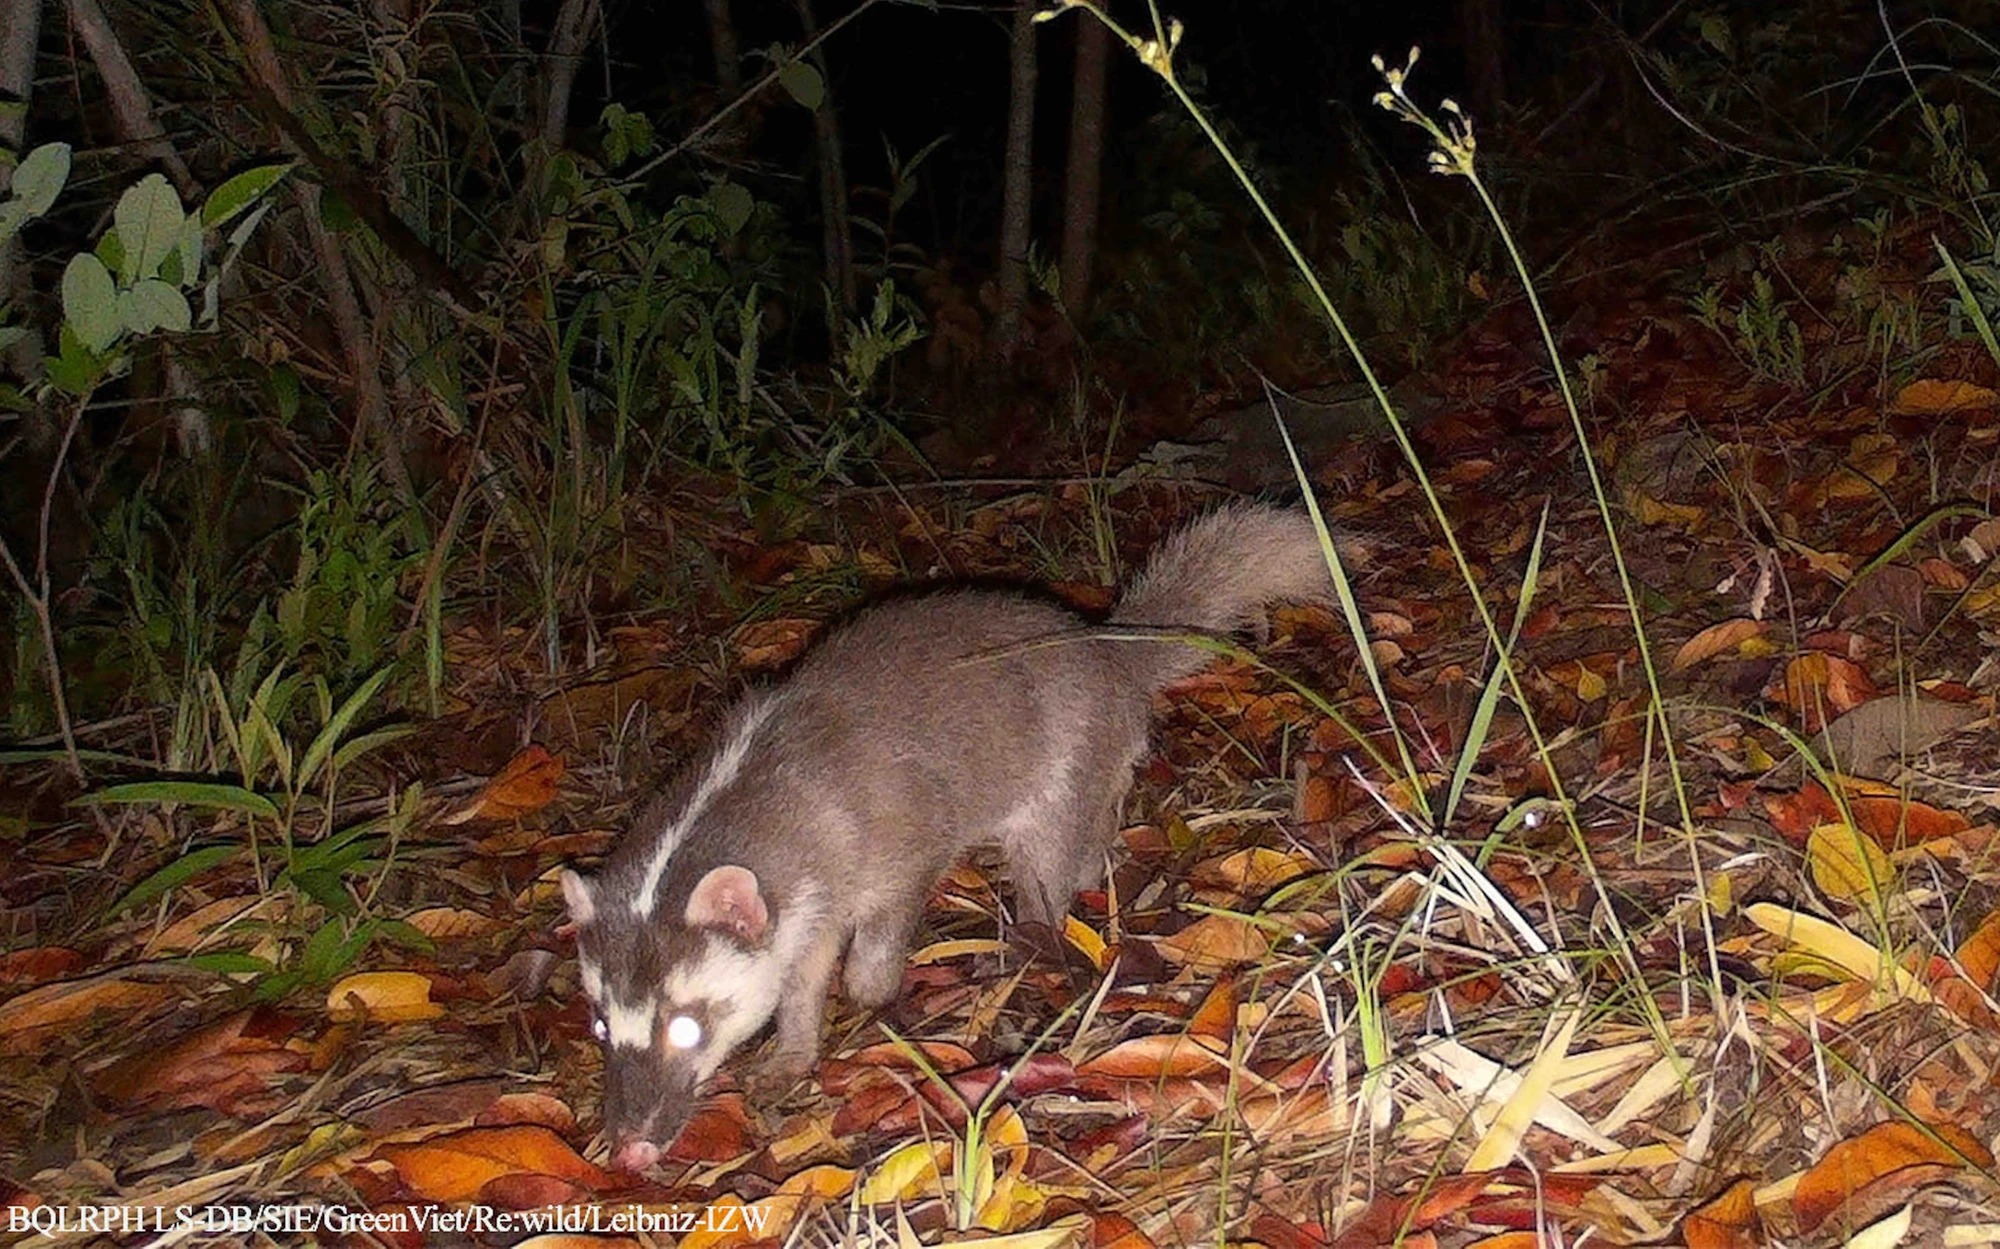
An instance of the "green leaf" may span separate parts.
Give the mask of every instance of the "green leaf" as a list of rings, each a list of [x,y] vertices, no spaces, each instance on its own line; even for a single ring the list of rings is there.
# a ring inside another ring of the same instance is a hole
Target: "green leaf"
[[[356,719],[394,672],[392,665],[380,670],[363,683],[333,714],[303,754],[298,771],[298,786],[303,789],[313,784],[319,770],[324,765]]]
[[[262,196],[291,170],[292,165],[288,163],[253,168],[230,178],[212,192],[202,207],[200,219],[203,228],[215,228],[225,223],[243,211]]]
[[[30,220],[30,214],[19,200],[9,200],[0,204],[0,244],[11,238]]]
[[[185,220],[173,259],[174,265],[163,266],[163,278],[167,267],[179,270],[173,280],[175,285],[184,289],[194,286],[201,278],[205,236],[201,223],[197,216],[190,214]]]
[[[185,781],[144,781],[110,786],[78,797],[71,801],[80,805],[175,803],[203,809],[224,810],[275,820],[279,815],[278,808],[267,797],[239,786],[218,783]]]
[[[735,183],[724,181],[711,186],[708,196],[713,209],[725,232],[731,235],[738,233],[750,219],[755,206],[753,197],[747,189]]]
[[[84,396],[92,390],[105,371],[106,362],[82,343],[72,326],[66,322],[59,329],[59,354],[44,360],[50,382],[64,393],[74,396]]]
[[[394,945],[426,954],[435,954],[436,944],[420,930],[403,920],[386,920],[379,923],[377,934],[380,938]]]
[[[818,111],[824,99],[824,85],[820,75],[813,66],[803,61],[794,61],[786,64],[779,74],[779,83],[798,103],[810,111]]]
[[[114,221],[127,254],[119,275],[127,283],[156,275],[160,265],[178,245],[185,215],[178,196],[164,176],[152,173],[124,192],[114,210]]]
[[[41,145],[29,152],[14,171],[11,185],[12,195],[30,217],[38,217],[49,211],[66,182],[71,170],[71,149],[68,143],[56,142]]]
[[[157,278],[145,278],[117,297],[119,319],[125,330],[136,336],[145,336],[159,330],[180,333],[188,332],[191,325],[191,310],[184,295],[173,286]]]
[[[80,344],[94,353],[101,353],[109,349],[117,339],[121,329],[116,288],[110,273],[97,257],[89,253],[80,253],[71,259],[62,278],[62,301],[65,320],[75,333]]]
[[[113,228],[106,231],[92,251],[111,273],[121,272],[126,262],[126,250],[117,230]]]
[[[340,874],[329,871],[312,871],[300,873],[291,873],[290,878],[303,893],[336,915],[351,915],[357,911],[356,905],[343,886]]]
[[[110,908],[109,915],[115,915],[158,898],[204,872],[242,853],[241,847],[230,845],[216,845],[193,850],[147,877],[129,891]]]

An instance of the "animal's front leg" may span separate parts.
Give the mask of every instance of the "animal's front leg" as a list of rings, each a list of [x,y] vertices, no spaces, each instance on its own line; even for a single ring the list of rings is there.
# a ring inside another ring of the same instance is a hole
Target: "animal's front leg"
[[[761,1093],[784,1093],[812,1070],[818,1055],[821,1028],[834,971],[845,935],[837,925],[829,924],[810,941],[786,973],[792,982],[780,999],[776,1014],[774,1048],[751,1079]]]

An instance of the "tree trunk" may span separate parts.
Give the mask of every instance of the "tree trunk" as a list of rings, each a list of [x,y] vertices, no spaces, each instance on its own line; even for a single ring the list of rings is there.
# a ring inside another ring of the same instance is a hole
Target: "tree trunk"
[[[992,333],[994,350],[1002,359],[1010,359],[1018,347],[1027,291],[1031,201],[1032,145],[1036,81],[1034,0],[1015,0],[1010,42],[1010,99],[1004,165],[999,267],[999,301]]]
[[[716,82],[722,104],[739,96],[743,86],[738,43],[729,0],[704,0],[712,53],[716,68]]]
[[[199,188],[154,115],[151,102],[122,43],[97,0],[65,0],[68,13],[104,83],[122,140],[135,145],[149,160],[157,161],[185,200],[193,198]]]
[[[844,333],[844,317],[855,309],[856,294],[851,223],[848,214],[848,190],[838,118],[835,109],[830,72],[823,48],[814,47],[805,58],[821,78],[822,94],[814,115],[823,228],[823,244],[826,286],[837,302],[837,313],[830,318],[829,333],[837,347]],[[818,28],[810,0],[794,0],[806,44],[818,38]]]
[[[0,113],[0,142],[23,156],[26,152],[26,119],[31,100],[34,70],[39,42],[43,0],[0,0],[0,96],[16,104],[19,110]],[[32,290],[20,265],[20,249],[18,235],[0,246],[0,294],[18,309],[25,307]],[[38,375],[43,346],[37,333],[28,333],[5,354],[8,370],[25,379]],[[11,186],[12,166],[0,170],[0,195]],[[33,436],[46,422],[31,418],[28,431]]]
[[[1087,311],[1095,256],[1100,200],[1105,119],[1108,31],[1101,21],[1085,20],[1071,23],[1076,35],[1072,107],[1064,190],[1064,225],[1061,256],[1061,298],[1072,323],[1080,323]]]
[[[585,46],[600,17],[600,0],[563,0],[545,57],[543,107],[540,135],[545,152],[554,152],[565,145],[573,86],[581,65]]]

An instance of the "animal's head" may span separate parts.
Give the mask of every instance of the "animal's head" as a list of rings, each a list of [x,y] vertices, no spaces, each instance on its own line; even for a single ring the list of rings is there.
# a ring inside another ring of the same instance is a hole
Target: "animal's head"
[[[736,1047],[760,1029],[775,1009],[782,972],[771,952],[772,917],[755,874],[740,866],[720,866],[702,875],[680,908],[631,906],[609,889],[566,870],[560,882],[578,937],[581,979],[593,1011],[593,1030],[604,1050],[604,1119],[616,1166],[633,1172],[652,1164],[679,1133],[692,1113],[700,1085]]]

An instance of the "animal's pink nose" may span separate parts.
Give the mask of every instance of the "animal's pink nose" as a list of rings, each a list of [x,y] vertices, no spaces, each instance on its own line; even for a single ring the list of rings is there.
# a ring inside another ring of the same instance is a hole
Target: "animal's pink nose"
[[[630,1140],[619,1145],[614,1152],[612,1160],[615,1168],[623,1171],[637,1173],[653,1165],[660,1158],[661,1150],[656,1144],[642,1140]]]

